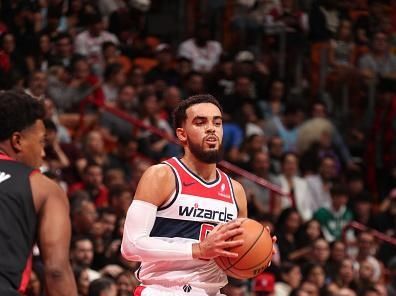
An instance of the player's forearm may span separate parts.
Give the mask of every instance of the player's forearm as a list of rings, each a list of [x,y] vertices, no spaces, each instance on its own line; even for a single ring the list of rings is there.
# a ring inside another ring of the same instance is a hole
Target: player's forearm
[[[149,237],[155,221],[157,208],[155,205],[139,200],[135,200],[128,211],[124,227],[124,232],[121,247],[121,252],[124,258],[131,261],[143,261],[147,262],[152,261],[177,260],[191,260],[193,257],[192,242],[185,242],[173,241],[156,237]]]
[[[48,267],[45,267],[45,277],[46,295],[51,296],[77,296],[77,290],[74,277],[71,268],[69,264],[65,264],[61,265]]]

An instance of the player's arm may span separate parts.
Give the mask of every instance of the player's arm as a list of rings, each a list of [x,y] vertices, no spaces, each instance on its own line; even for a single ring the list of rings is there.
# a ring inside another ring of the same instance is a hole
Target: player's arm
[[[69,215],[69,204],[66,195],[62,189],[55,183],[41,174],[32,174],[31,179],[32,192],[35,201],[39,201],[38,216],[38,243],[44,266],[44,271],[46,294],[52,296],[73,296],[77,295],[77,291],[75,282],[69,259],[69,252],[71,232],[71,225]]]
[[[226,240],[235,235],[240,233],[241,230],[236,230],[238,223],[232,223],[220,231],[215,235],[204,241],[211,242],[217,241],[214,244],[206,244],[187,242],[172,242],[156,237],[149,237],[156,218],[157,208],[166,202],[176,189],[175,177],[171,169],[168,165],[161,164],[150,167],[143,175],[138,185],[134,199],[128,211],[124,227],[124,232],[121,247],[121,253],[127,260],[136,261],[142,261],[187,260],[194,258],[213,258],[220,255],[226,256],[229,253],[223,249],[235,246],[239,242],[226,242]],[[216,253],[212,253],[214,249]]]
[[[247,218],[247,200],[245,191],[242,185],[238,182],[234,180],[231,180],[234,191],[235,198],[238,206],[239,211],[238,214],[238,218]]]

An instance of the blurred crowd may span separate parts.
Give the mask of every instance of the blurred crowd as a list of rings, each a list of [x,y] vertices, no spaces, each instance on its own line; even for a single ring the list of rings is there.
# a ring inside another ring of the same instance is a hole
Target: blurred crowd
[[[22,89],[45,103],[47,138],[45,162],[41,171],[61,185],[68,194],[73,231],[70,255],[80,296],[108,295],[131,295],[138,283],[133,273],[140,265],[122,260],[120,248],[124,219],[140,177],[149,166],[169,157],[181,155],[181,148],[173,141],[172,110],[180,101],[194,94],[210,93],[220,101],[224,112],[224,159],[278,186],[276,191],[264,187],[243,176],[227,171],[245,186],[248,202],[249,216],[270,227],[278,239],[272,265],[255,279],[247,281],[231,279],[224,291],[227,295],[267,295],[396,296],[396,247],[379,236],[378,231],[395,241],[396,223],[396,55],[396,0],[214,0],[174,1],[174,11],[169,9],[171,1],[143,0],[1,0],[0,5],[0,89]],[[35,248],[33,271],[26,295],[43,296],[42,273],[39,250]],[[358,227],[348,227],[352,221],[358,222]]]

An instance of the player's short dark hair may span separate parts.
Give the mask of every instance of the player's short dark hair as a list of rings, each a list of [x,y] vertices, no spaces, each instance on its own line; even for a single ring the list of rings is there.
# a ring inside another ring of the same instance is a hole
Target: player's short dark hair
[[[11,137],[14,132],[19,132],[33,125],[37,120],[44,119],[45,114],[45,110],[42,102],[23,92],[11,91],[0,92],[0,141],[3,141]]]
[[[210,103],[214,105],[219,108],[220,112],[223,113],[222,107],[221,106],[216,98],[209,94],[198,94],[200,95],[195,95],[190,97],[187,99],[182,101],[176,108],[173,113],[173,121],[174,127],[175,129],[181,127],[182,125],[185,121],[187,116],[186,114],[186,110],[190,107],[197,104],[206,103]]]

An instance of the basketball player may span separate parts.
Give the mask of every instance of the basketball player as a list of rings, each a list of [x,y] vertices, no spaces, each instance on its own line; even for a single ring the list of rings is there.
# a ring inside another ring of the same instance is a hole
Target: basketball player
[[[43,104],[26,94],[10,91],[0,92],[0,296],[18,296],[29,280],[30,275],[28,271],[31,266],[31,258],[32,248],[37,238],[44,267],[44,272],[46,295],[77,295],[73,274],[69,262],[69,244],[71,232],[68,203],[66,196],[59,186],[36,170],[41,164],[44,155],[45,131],[43,122],[44,112]]]
[[[151,167],[144,173],[138,185],[134,200],[129,208],[125,223],[121,252],[127,260],[142,262],[136,274],[142,285],[136,289],[135,296],[188,295],[219,295],[219,289],[227,284],[227,278],[224,272],[219,269],[213,259],[218,256],[237,257],[235,253],[226,250],[244,243],[240,240],[227,240],[243,232],[238,217],[247,217],[247,205],[245,193],[241,185],[216,168],[216,163],[220,160],[223,131],[221,107],[216,99],[209,95],[195,95],[181,102],[174,112],[176,134],[184,149],[184,155],[181,159],[173,158]]]

